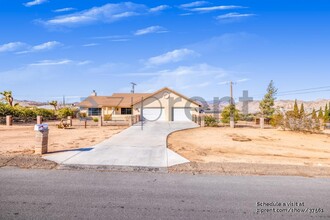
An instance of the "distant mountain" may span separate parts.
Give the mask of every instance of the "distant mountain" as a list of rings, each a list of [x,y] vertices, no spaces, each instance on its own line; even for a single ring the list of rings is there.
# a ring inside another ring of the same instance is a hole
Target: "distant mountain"
[[[315,110],[319,110],[321,106],[324,111],[325,104],[326,106],[327,102],[329,106],[330,99],[327,100],[323,99],[322,100],[310,101],[305,101],[297,100],[297,102],[300,108],[301,103],[304,103],[304,106],[305,112],[312,112],[313,108],[315,108]],[[286,111],[293,110],[295,100],[276,100],[275,103],[275,107],[278,108],[282,108]],[[249,102],[248,109],[251,114],[257,113],[261,110],[259,110],[259,105],[260,101],[251,101],[253,102]],[[236,106],[241,112],[242,110],[243,104],[242,102],[238,102],[237,104],[236,102]],[[213,102],[211,101],[212,102],[208,102],[210,112],[214,110]],[[226,106],[229,104],[227,103],[220,103],[219,105],[219,109],[221,110]]]
[[[48,102],[42,102],[27,100],[14,100],[14,103],[19,103],[20,106],[27,106],[25,107],[34,106],[39,106],[48,105]]]

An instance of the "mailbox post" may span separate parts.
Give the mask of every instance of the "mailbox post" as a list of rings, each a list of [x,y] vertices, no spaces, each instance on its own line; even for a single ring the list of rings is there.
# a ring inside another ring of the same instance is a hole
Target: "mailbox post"
[[[34,128],[35,134],[35,154],[37,154],[41,155],[47,153],[48,149],[48,135],[49,133],[48,124],[36,124]]]
[[[70,126],[71,128],[73,124],[72,123],[72,116],[68,116],[67,118],[67,122]]]
[[[12,126],[13,122],[13,119],[11,115],[7,115],[9,116],[6,116],[6,125],[8,126]]]

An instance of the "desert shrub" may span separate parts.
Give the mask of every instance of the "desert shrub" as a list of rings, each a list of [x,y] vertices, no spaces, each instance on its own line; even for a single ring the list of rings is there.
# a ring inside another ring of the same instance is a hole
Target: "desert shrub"
[[[239,112],[234,105],[228,105],[230,106],[226,106],[223,110],[221,114],[223,124],[224,123],[229,123],[230,121],[231,112],[232,112],[234,117],[234,121],[237,122],[240,118]]]
[[[83,112],[79,112],[76,114],[78,118],[86,118],[87,117],[87,113]]]
[[[214,127],[218,125],[216,118],[214,116],[206,115],[204,119],[205,121],[205,126],[210,127]]]
[[[239,118],[241,119],[239,120],[251,122],[254,121],[255,117],[255,115],[251,114],[240,114]]]
[[[37,113],[35,114],[41,116],[45,119],[54,119],[56,118],[55,111],[53,110],[39,108],[35,108],[34,111]]]
[[[0,103],[0,117],[4,117],[8,115],[13,115],[14,111],[13,107],[12,107],[9,105],[2,103]]]
[[[112,119],[112,115],[110,114],[108,115],[104,115],[104,121],[111,121]]]
[[[283,126],[283,122],[284,118],[283,114],[279,113],[275,113],[277,114],[274,114],[270,120],[270,123],[272,126],[278,128],[276,127],[281,127]]]
[[[98,122],[100,120],[97,118],[93,118],[94,123],[95,122]]]
[[[56,114],[58,118],[67,118],[69,116],[74,116],[74,110],[70,108],[66,107],[64,108],[62,108],[57,111]]]
[[[35,118],[37,115],[36,111],[34,111],[34,109],[26,107],[17,106],[12,108],[14,108],[14,116],[17,117],[21,118],[21,119],[25,120],[29,118]]]
[[[314,117],[309,116],[305,114],[301,115],[298,118],[294,111],[289,111],[285,113],[285,115],[279,113],[274,115],[272,121],[271,120],[272,125],[276,127],[280,127],[285,130],[289,129],[288,130],[300,132],[317,132],[320,130],[321,124],[319,119]]]

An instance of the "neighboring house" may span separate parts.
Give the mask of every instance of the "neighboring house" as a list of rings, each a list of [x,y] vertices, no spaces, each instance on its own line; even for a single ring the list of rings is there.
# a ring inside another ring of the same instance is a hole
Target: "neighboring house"
[[[96,92],[77,105],[80,107],[81,112],[85,112],[89,116],[100,116],[111,115],[113,120],[124,120],[127,115],[142,115],[144,119],[150,120],[169,121],[186,121],[191,120],[192,114],[198,114],[200,105],[196,102],[173,90],[166,87],[152,93],[115,93],[111,96],[97,96]]]

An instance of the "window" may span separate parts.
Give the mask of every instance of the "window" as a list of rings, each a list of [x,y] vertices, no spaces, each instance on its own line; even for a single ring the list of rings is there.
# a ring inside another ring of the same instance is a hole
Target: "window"
[[[130,108],[121,108],[121,114],[123,115],[127,115],[132,114],[132,109]]]
[[[88,115],[91,116],[100,116],[102,112],[102,109],[100,108],[89,108],[88,111]]]

